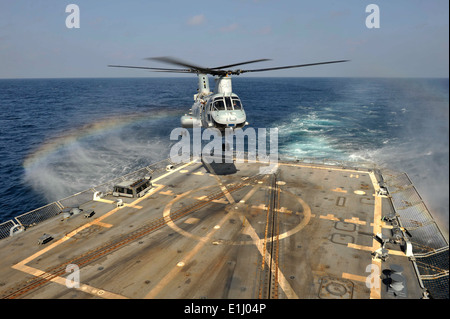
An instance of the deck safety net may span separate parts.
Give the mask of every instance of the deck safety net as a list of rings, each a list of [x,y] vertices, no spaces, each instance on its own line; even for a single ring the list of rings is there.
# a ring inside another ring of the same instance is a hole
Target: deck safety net
[[[414,258],[419,272],[420,279],[432,298],[441,299],[449,299],[449,247],[448,240],[445,238],[413,184],[406,173],[399,174],[391,173],[384,173],[383,176],[396,213],[400,220],[402,226],[407,230],[413,249]]]

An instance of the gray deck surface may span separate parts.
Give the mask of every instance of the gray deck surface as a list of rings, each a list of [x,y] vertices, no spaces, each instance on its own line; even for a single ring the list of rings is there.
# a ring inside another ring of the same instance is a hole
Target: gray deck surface
[[[389,258],[384,262],[374,260],[370,254],[381,246],[372,236],[380,230],[390,237],[390,227],[381,221],[381,215],[387,215],[392,209],[388,198],[375,196],[377,185],[374,174],[366,170],[343,169],[339,167],[292,163],[280,163],[277,175],[258,175],[261,163],[241,163],[206,166],[201,163],[186,164],[153,179],[153,190],[141,199],[123,198],[125,206],[116,207],[116,198],[110,195],[103,197],[101,201],[91,201],[80,207],[85,210],[93,209],[96,215],[85,219],[82,214],[63,221],[59,216],[32,227],[13,237],[0,241],[0,295],[9,298],[292,298],[351,299],[386,298],[420,298],[422,294],[413,266],[399,245],[388,244]],[[405,288],[396,296],[389,292],[387,283],[392,264],[403,267],[402,277],[406,280]],[[66,288],[66,278],[74,275],[65,268],[73,264],[80,268],[80,284],[79,288]],[[37,241],[45,232],[55,238],[45,245],[38,245]]]

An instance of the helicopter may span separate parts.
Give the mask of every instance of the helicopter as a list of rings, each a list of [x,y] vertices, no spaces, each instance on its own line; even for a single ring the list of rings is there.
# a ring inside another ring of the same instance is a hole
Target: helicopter
[[[342,60],[321,62],[305,64],[247,70],[239,69],[230,70],[230,68],[242,65],[271,60],[269,59],[259,59],[226,65],[210,68],[200,66],[171,57],[152,57],[145,60],[152,60],[174,65],[185,67],[184,69],[161,68],[138,66],[114,65],[108,65],[108,67],[116,67],[125,68],[144,69],[156,72],[185,73],[193,73],[198,75],[198,85],[197,94],[194,95],[194,103],[188,113],[181,117],[181,124],[183,128],[192,128],[196,127],[205,128],[215,128],[223,133],[227,129],[238,129],[248,125],[245,112],[241,101],[238,95],[232,92],[232,81],[231,75],[238,75],[251,72],[260,72],[292,68],[296,68],[335,63],[347,62],[350,60]],[[215,86],[213,91],[210,90],[208,75],[215,76]]]

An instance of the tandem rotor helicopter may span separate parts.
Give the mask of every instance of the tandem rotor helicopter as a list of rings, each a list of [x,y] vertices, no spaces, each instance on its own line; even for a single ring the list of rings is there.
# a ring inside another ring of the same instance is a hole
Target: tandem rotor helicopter
[[[171,57],[153,57],[145,60],[153,60],[174,65],[185,67],[185,69],[158,68],[138,66],[108,65],[110,67],[144,69],[156,72],[185,73],[195,73],[198,77],[198,93],[194,95],[194,103],[188,113],[181,117],[181,123],[183,128],[203,127],[204,128],[216,128],[223,132],[228,128],[234,129],[243,127],[248,124],[242,103],[238,95],[232,92],[232,88],[231,75],[238,75],[251,72],[260,72],[284,69],[345,62],[350,60],[341,60],[295,65],[248,70],[236,69],[235,70],[227,69],[240,65],[266,61],[271,59],[260,59],[226,65],[210,68],[200,66]],[[216,76],[215,81],[215,87],[213,92],[210,91],[208,75]]]

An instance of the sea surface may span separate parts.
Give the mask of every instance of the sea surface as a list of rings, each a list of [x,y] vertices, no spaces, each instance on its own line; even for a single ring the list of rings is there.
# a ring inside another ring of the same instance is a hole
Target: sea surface
[[[180,78],[57,79],[22,79],[0,80],[0,222],[140,168],[151,163],[168,157],[171,145],[177,142],[169,139],[172,129],[180,126],[180,118],[191,108],[198,81],[192,76]],[[449,203],[449,79],[363,78],[233,78],[233,91],[240,96],[247,115],[247,120],[253,128],[278,128],[279,152],[290,156],[371,161],[408,173],[435,218],[441,219],[448,229]]]

